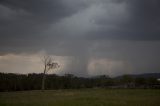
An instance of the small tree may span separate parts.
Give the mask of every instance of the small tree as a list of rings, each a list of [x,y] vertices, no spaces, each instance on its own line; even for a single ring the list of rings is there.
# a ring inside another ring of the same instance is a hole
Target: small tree
[[[60,67],[58,63],[54,62],[53,58],[50,56],[44,56],[42,59],[42,60],[44,67],[43,76],[42,81],[42,85],[41,90],[44,91],[45,89],[45,82],[47,71],[48,73],[51,69],[55,69]]]

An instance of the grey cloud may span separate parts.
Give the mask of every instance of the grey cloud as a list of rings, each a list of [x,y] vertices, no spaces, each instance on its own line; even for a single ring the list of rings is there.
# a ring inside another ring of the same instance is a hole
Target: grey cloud
[[[96,25],[101,27],[100,28],[93,31],[91,31],[88,35],[88,39],[109,39],[116,40],[114,39],[129,40],[160,40],[160,35],[159,37],[160,29],[160,12],[159,14],[160,8],[160,4],[159,0],[122,0],[124,1],[116,5],[117,4],[113,4],[112,7],[108,8],[108,6],[106,7],[106,11],[103,16],[96,20],[95,21]],[[116,8],[119,6],[120,6],[120,8]],[[109,9],[110,11],[107,10]],[[123,11],[120,10],[122,9]],[[114,7],[115,5],[115,9]],[[109,20],[108,18],[109,16]]]
[[[26,0],[13,0],[15,1],[9,0],[1,0],[0,3],[1,10],[0,13],[5,15],[1,16],[2,17],[0,21],[0,31],[1,35],[0,37],[7,40],[8,38],[11,39],[11,38],[15,39],[15,37],[22,39],[28,39],[26,38],[33,39],[31,38],[35,39],[38,37],[42,38],[41,37],[40,34],[45,30],[49,28],[51,24],[55,23],[62,19],[71,15],[80,10],[79,9],[78,7],[73,9],[64,3],[63,0]]]
[[[155,69],[155,72],[159,72],[159,66],[160,42],[159,44],[160,36],[160,12],[159,0],[89,0],[22,0],[0,0],[0,54],[15,53],[35,53],[43,50],[50,54],[60,56],[70,56],[74,58],[66,72],[71,73],[83,75],[89,74],[87,70],[92,58],[98,60],[102,58],[107,61],[110,60],[116,65],[110,66],[115,69],[110,70],[110,73],[117,75],[121,73],[127,73],[128,67],[133,67],[134,69],[130,71],[137,74],[140,69],[140,72],[150,72]],[[105,66],[102,70],[108,74]],[[100,68],[105,64],[98,63]]]
[[[160,50],[160,42],[158,41],[135,41],[117,40],[113,41],[109,40],[107,41],[103,41],[94,43],[94,46],[92,46],[92,51],[90,55],[91,57],[99,59],[109,59],[107,60],[118,62],[118,61],[122,62],[122,68],[120,69],[116,68],[117,66],[112,67],[117,69],[116,70],[112,70],[112,75],[115,75],[127,73],[136,73],[155,72],[159,72],[160,68],[159,66],[160,60],[159,56]],[[107,71],[109,67],[109,65],[107,69],[106,67],[106,71]],[[122,71],[119,71],[120,70]]]
[[[70,4],[66,4],[68,3],[63,1],[65,0],[29,0],[13,0],[15,1],[9,0],[1,0],[0,3],[0,35],[1,43],[0,41],[1,49],[2,47],[1,52],[9,52],[7,51],[16,52],[23,52],[23,50],[28,51],[35,51],[48,47],[49,43],[47,42],[52,42],[52,45],[54,45],[53,43],[58,41],[54,40],[62,37],[62,35],[57,35],[53,33],[51,34],[46,34],[45,30],[49,29],[49,28],[52,24],[57,23],[61,20],[74,14],[85,7],[84,3],[79,3],[81,4],[80,6],[78,2],[75,7]]]

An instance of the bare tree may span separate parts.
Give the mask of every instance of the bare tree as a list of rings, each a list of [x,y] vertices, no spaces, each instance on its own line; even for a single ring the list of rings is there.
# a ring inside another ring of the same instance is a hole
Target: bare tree
[[[60,67],[58,63],[54,62],[53,58],[50,56],[45,56],[42,58],[43,66],[44,64],[44,69],[42,81],[42,85],[41,90],[44,91],[45,89],[45,82],[47,71],[48,73],[51,69],[55,69]]]

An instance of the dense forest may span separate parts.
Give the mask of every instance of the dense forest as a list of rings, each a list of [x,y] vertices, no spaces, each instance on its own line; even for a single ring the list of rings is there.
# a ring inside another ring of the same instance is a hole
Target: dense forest
[[[157,78],[151,77],[143,78],[145,77],[133,77],[128,75],[124,75],[120,77],[113,78],[109,78],[111,77],[105,75],[101,75],[99,76],[86,78],[82,77],[78,77],[71,74],[65,74],[64,76],[60,76],[53,74],[47,74],[46,76],[46,80],[45,87],[47,90],[52,89],[71,89],[90,88],[96,88],[100,87],[109,88],[160,88],[160,81],[157,80]],[[34,74],[36,73],[28,74],[22,74],[4,73],[0,73],[0,91],[13,91],[32,90],[39,90],[41,89],[42,79],[43,74]]]

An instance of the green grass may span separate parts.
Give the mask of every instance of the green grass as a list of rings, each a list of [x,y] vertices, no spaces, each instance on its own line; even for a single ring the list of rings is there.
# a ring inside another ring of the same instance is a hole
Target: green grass
[[[49,90],[44,92],[38,91],[29,91],[11,92],[1,92],[0,95],[0,106],[160,106],[160,90],[146,89],[82,89],[78,90]]]

